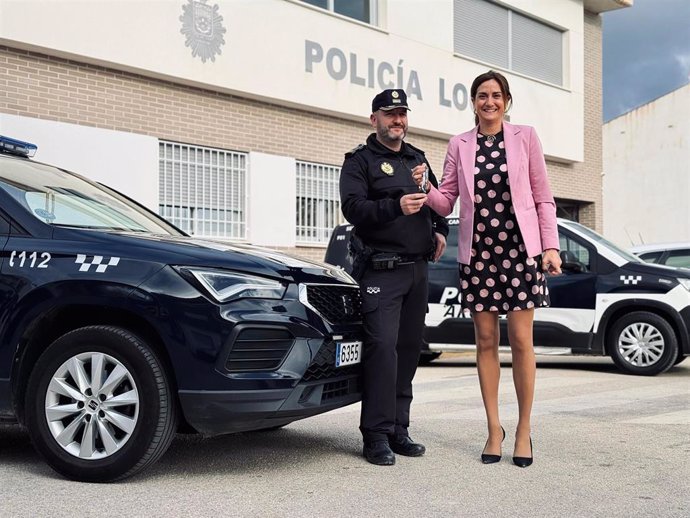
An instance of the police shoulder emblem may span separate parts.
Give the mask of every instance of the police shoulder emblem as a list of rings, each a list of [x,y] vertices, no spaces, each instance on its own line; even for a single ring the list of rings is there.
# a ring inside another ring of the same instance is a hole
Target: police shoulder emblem
[[[380,167],[381,171],[386,174],[390,176],[394,175],[394,170],[393,166],[389,163],[387,162],[383,162]]]

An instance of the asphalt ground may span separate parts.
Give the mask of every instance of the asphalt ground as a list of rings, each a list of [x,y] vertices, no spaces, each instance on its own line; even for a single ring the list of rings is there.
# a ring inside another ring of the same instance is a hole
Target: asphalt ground
[[[511,455],[517,411],[510,371],[510,355],[502,353],[501,413],[507,434],[502,462],[483,466],[478,458],[487,436],[473,353],[446,354],[429,366],[420,368],[416,377],[411,435],[427,445],[427,454],[420,458],[398,457],[395,467],[376,467],[363,461],[358,427],[358,404],[292,424],[278,431],[248,433],[211,438],[178,434],[166,456],[139,476],[114,484],[86,484],[67,481],[49,469],[32,447],[26,432],[17,426],[0,426],[0,517],[70,516],[129,517],[137,516],[378,517],[477,516],[690,517],[690,359],[658,377],[638,377],[621,374],[607,358],[539,356],[533,426],[535,464],[525,470],[512,465]]]

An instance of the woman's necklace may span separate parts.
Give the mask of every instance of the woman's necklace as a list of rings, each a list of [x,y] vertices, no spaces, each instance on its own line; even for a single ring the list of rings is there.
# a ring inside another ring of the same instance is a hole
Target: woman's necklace
[[[493,134],[489,134],[485,132],[481,132],[483,136],[484,135],[485,136],[488,143],[493,144],[496,139],[496,135],[503,129],[501,127],[501,129]]]

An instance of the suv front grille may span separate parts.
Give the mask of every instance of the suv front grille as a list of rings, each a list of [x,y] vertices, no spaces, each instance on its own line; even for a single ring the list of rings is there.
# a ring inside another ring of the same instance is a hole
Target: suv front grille
[[[248,328],[242,330],[235,339],[225,364],[226,369],[231,372],[239,372],[265,370],[274,370],[279,367],[290,350],[294,342],[294,338],[290,332],[284,329]]]
[[[347,378],[349,379],[344,379],[333,382],[324,383],[321,401],[322,403],[344,397],[361,392],[360,384],[360,378]]]
[[[336,343],[332,341],[323,345],[310,365],[302,379],[306,382],[338,378],[346,376],[361,375],[361,363],[337,368],[335,366]]]
[[[338,285],[303,285],[304,291],[301,292],[300,297],[301,301],[320,315],[331,324],[338,324],[357,323],[361,321],[361,302],[359,288],[358,286]]]

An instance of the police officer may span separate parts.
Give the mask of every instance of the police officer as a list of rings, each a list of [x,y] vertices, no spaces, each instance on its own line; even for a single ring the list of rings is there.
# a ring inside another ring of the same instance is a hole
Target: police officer
[[[426,448],[408,436],[410,406],[412,399],[412,381],[417,367],[428,300],[427,260],[437,260],[445,249],[448,227],[445,221],[424,204],[426,196],[412,179],[413,172],[427,170],[432,184],[438,185],[423,152],[404,141],[408,127],[407,115],[408,109],[406,93],[400,89],[388,89],[373,98],[370,120],[375,132],[368,137],[366,142],[346,154],[340,177],[340,190],[343,215],[354,227],[354,233],[370,252],[359,280],[360,284],[365,335],[363,350],[363,395],[360,427],[364,441],[363,455],[371,463],[379,465],[394,465],[395,453],[408,456],[422,456]]]

